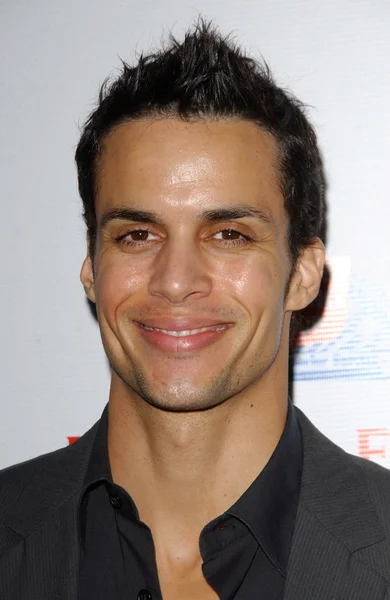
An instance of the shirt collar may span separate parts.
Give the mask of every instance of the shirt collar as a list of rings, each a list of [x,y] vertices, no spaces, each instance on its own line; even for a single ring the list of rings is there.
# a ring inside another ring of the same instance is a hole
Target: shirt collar
[[[227,513],[237,518],[246,524],[264,551],[279,570],[285,575],[287,570],[287,566],[299,498],[303,458],[303,448],[300,430],[295,409],[289,401],[286,424],[277,446],[265,467],[251,485]]]
[[[83,488],[84,492],[91,486],[101,481],[107,481],[112,482],[112,476],[109,462],[108,449],[108,403],[104,409],[100,420],[86,472]]]

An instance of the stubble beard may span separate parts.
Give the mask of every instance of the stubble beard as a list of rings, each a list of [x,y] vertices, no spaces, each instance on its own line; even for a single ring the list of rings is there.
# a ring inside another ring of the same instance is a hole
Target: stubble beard
[[[153,407],[169,412],[196,412],[210,409],[224,402],[237,392],[238,380],[235,386],[229,372],[231,367],[225,367],[218,373],[212,375],[209,382],[198,385],[190,382],[188,378],[182,378],[168,384],[161,382],[152,382],[146,371],[132,361],[132,369],[127,373],[113,361],[109,360],[111,368],[133,393]]]
[[[253,356],[247,369],[237,368],[234,363],[225,365],[219,372],[214,372],[209,376],[207,381],[197,384],[184,377],[168,384],[161,382],[153,382],[143,368],[131,359],[131,369],[124,369],[108,357],[111,368],[129,389],[130,394],[146,402],[150,405],[161,410],[169,412],[195,412],[208,410],[220,405],[241,392],[255,381],[261,378],[274,362],[278,352],[277,351],[269,356]]]

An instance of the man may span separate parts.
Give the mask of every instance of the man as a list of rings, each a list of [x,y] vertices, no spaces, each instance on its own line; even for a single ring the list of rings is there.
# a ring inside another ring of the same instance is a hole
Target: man
[[[93,599],[176,600],[214,599],[233,600],[379,600],[390,599],[390,473],[383,468],[349,455],[326,439],[288,399],[289,332],[292,314],[305,308],[318,294],[325,261],[323,241],[324,199],[323,173],[315,135],[298,101],[276,86],[268,72],[202,21],[181,43],[175,41],[154,55],[140,58],[135,68],[126,65],[116,81],[102,89],[98,106],[86,123],[76,153],[80,190],[88,232],[88,251],[80,275],[88,298],[95,304],[104,347],[113,372],[109,401],[100,421],[74,445],[1,472],[0,597],[9,600]]]

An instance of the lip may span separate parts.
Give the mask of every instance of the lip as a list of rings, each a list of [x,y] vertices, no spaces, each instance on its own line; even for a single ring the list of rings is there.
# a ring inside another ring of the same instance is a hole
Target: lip
[[[232,327],[233,323],[220,322],[212,321],[208,319],[169,319],[148,319],[147,322],[137,322],[137,327],[143,340],[150,346],[164,353],[173,354],[185,354],[203,349],[219,340]],[[201,331],[186,335],[173,335],[165,332],[181,332],[197,330],[207,328],[209,328],[205,331]],[[143,325],[157,329],[145,329]]]
[[[191,318],[187,317],[183,318],[165,317],[160,317],[158,318],[150,318],[140,321],[135,321],[139,325],[145,325],[148,327],[170,331],[180,331],[200,329],[207,327],[214,327],[231,326],[232,322],[216,321],[215,319],[199,318]]]

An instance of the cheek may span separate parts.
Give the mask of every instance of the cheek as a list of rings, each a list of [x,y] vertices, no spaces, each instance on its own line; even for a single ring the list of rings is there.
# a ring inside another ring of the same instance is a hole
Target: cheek
[[[219,287],[224,290],[229,295],[234,297],[248,311],[255,316],[259,311],[263,312],[268,308],[274,311],[279,304],[279,297],[283,305],[283,297],[282,274],[275,260],[272,260],[268,257],[255,257],[249,261],[239,261],[228,264],[222,265],[219,271]]]
[[[96,281],[96,298],[97,308],[108,316],[114,313],[123,301],[127,299],[141,288],[144,282],[145,276],[141,269],[138,269],[127,262],[117,261],[106,261],[101,265]]]

